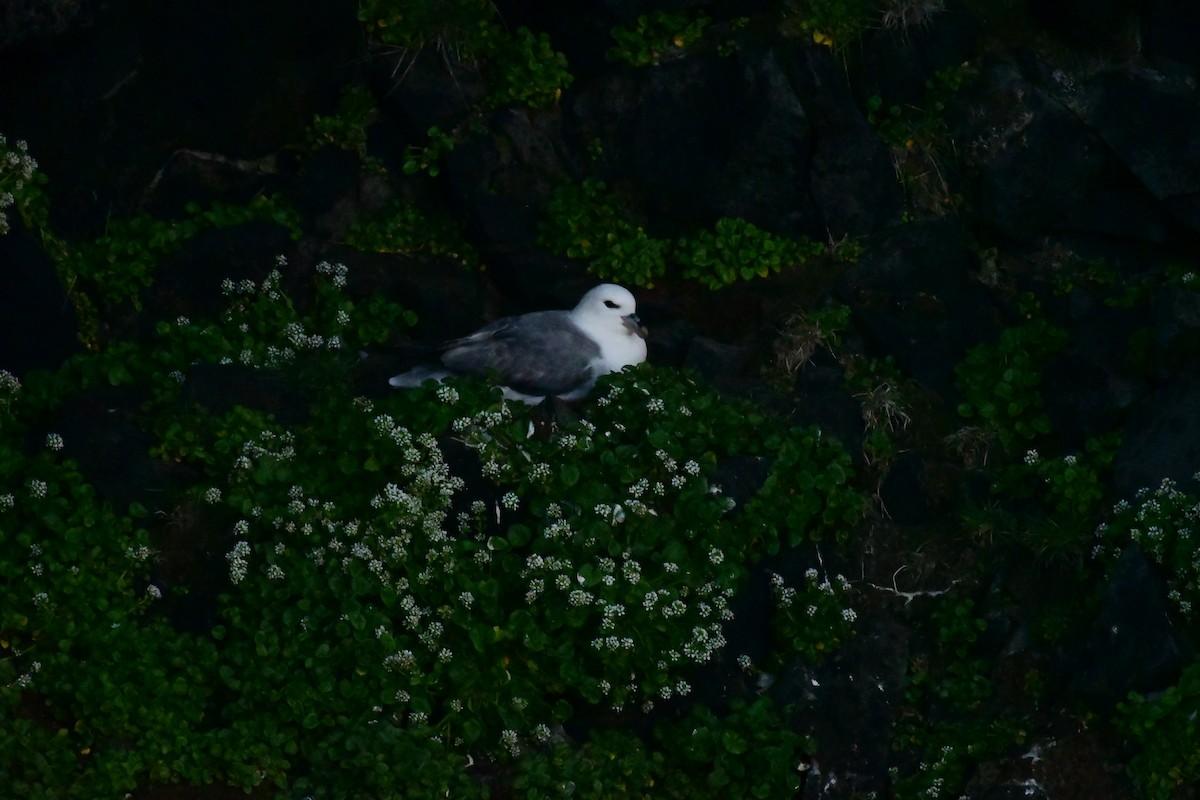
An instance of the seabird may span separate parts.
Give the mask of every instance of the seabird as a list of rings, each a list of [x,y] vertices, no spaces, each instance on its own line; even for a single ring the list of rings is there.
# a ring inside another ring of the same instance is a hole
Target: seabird
[[[626,288],[613,284],[600,284],[586,293],[574,309],[536,312],[502,318],[465,337],[441,344],[441,367],[417,367],[388,380],[393,387],[415,387],[427,380],[440,380],[453,374],[490,376],[503,388],[504,396],[534,405],[549,396],[574,401],[586,395],[601,375],[643,362],[647,355],[646,332],[637,316],[635,298]]]

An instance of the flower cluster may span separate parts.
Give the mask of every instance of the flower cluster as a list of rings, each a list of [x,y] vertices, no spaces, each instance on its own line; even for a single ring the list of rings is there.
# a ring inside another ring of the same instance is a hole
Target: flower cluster
[[[1156,489],[1142,488],[1138,492],[1134,503],[1120,501],[1114,506],[1112,518],[1098,527],[1096,533],[1099,540],[1093,550],[1093,557],[1115,564],[1125,546],[1131,542],[1138,544],[1149,558],[1165,568],[1169,586],[1169,598],[1184,617],[1191,618],[1200,602],[1200,548],[1197,543],[1200,532],[1200,502],[1194,497],[1179,490],[1174,481],[1165,478]]]
[[[781,574],[769,573],[772,594],[777,610],[775,625],[782,641],[789,642],[805,657],[814,660],[819,659],[852,633],[852,626],[858,615],[846,600],[851,590],[851,583],[839,573],[831,579],[812,566],[804,572],[804,582],[801,588],[789,586]]]
[[[10,146],[5,136],[0,133],[0,235],[8,234],[10,228],[5,209],[16,206],[23,206],[31,202],[27,192],[32,186],[38,166],[37,161],[29,155],[27,142],[18,139]]]
[[[21,384],[19,379],[11,373],[4,369],[0,369],[0,410],[6,409],[18,395],[21,388]]]

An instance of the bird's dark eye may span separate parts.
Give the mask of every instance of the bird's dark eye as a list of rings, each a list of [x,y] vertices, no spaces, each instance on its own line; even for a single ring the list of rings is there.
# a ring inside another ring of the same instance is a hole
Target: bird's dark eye
[[[607,300],[603,302],[608,308],[613,309],[619,308],[619,304],[611,300]]]

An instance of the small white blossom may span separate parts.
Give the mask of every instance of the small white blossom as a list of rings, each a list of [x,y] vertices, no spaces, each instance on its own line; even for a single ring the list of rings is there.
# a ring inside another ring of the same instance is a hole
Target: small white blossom
[[[232,583],[239,584],[244,578],[247,572],[247,558],[250,553],[250,545],[245,541],[240,541],[235,544],[233,548],[226,556],[230,566],[230,578]]]

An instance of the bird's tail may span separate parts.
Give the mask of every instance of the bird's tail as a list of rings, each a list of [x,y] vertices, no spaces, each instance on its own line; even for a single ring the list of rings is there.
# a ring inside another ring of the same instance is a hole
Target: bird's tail
[[[391,386],[399,388],[415,388],[427,381],[440,381],[452,374],[444,369],[428,366],[418,366],[406,372],[391,377],[388,382]]]

